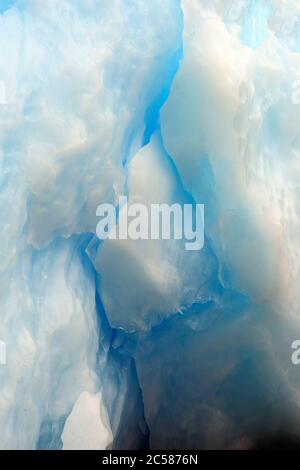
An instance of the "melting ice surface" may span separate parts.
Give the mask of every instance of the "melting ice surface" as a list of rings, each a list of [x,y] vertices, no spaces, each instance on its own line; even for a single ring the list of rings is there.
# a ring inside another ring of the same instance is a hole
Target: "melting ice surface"
[[[0,0],[0,78],[5,87],[5,102],[0,107],[1,220],[0,267],[0,340],[6,343],[6,364],[0,366],[0,446],[5,449],[116,448],[251,448],[281,439],[298,443],[300,439],[300,373],[290,360],[291,341],[300,338],[299,308],[300,304],[300,105],[293,99],[294,85],[300,77],[300,6],[298,0],[129,0]],[[201,252],[187,252],[180,241],[98,241],[95,235],[97,206],[102,202],[115,202],[125,193],[131,201],[150,203],[195,202],[206,204],[205,247]]]

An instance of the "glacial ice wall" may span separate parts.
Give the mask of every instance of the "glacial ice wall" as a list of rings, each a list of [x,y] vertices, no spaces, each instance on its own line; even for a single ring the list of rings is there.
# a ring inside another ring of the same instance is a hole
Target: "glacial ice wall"
[[[145,129],[158,118],[154,102],[163,100],[176,64],[181,44],[182,16],[178,1],[152,2],[147,7],[143,2],[66,0],[36,1],[13,1],[0,17],[0,76],[5,85],[5,102],[1,106],[1,211],[3,223],[1,233],[1,307],[0,338],[6,343],[7,363],[0,368],[1,379],[0,408],[1,448],[34,448],[38,446],[61,446],[60,436],[65,418],[69,415],[77,399],[83,392],[96,393],[99,389],[99,327],[97,315],[95,273],[85,251],[95,232],[97,206],[102,202],[112,202],[125,191],[127,159],[143,144]]]
[[[295,92],[300,72],[300,9],[298,0],[17,0],[0,2],[0,79],[5,85],[5,98],[0,106],[1,205],[1,295],[0,340],[6,341],[6,365],[0,365],[0,446],[4,448],[144,448],[250,448],[279,439],[300,442],[299,373],[290,360],[292,340],[300,338],[299,242],[300,238],[299,208],[300,108]],[[205,246],[200,252],[188,252],[181,240],[106,240],[102,243],[96,238],[96,208],[101,202],[117,204],[119,195],[126,194],[130,203],[205,203]]]

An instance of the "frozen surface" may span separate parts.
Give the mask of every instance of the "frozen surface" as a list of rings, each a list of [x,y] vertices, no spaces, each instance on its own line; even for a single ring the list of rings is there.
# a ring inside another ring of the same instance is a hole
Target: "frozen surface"
[[[107,446],[111,443],[112,438],[106,414],[106,410],[103,405],[102,398],[100,393],[92,395],[87,392],[82,392],[79,397],[65,423],[64,430],[62,434],[63,450],[105,450]]]
[[[299,373],[290,361],[292,341],[300,338],[300,204],[300,6],[298,0],[44,0],[0,1],[0,75],[2,95],[0,107],[0,312],[0,340],[6,344],[6,364],[0,364],[0,447],[13,449],[54,448],[220,448],[251,448],[281,439],[300,442]],[[185,251],[183,241],[107,240],[102,243],[96,238],[96,208],[101,202],[117,204],[119,195],[127,195],[130,203],[205,203],[205,246],[200,252]]]
[[[125,193],[126,161],[143,144],[145,130],[157,119],[156,102],[163,100],[176,64],[181,42],[182,14],[177,1],[154,1],[147,5],[139,1],[117,1],[54,0],[43,2],[26,0],[17,2],[9,9],[9,2],[1,3],[4,13],[0,17],[0,78],[5,83],[6,99],[0,110],[0,144],[1,190],[0,211],[2,220],[0,269],[1,273],[1,307],[0,336],[7,346],[7,364],[0,369],[0,410],[1,448],[61,447],[60,435],[65,421],[81,392],[95,393],[100,387],[101,377],[98,356],[100,334],[97,315],[95,273],[85,252],[96,228],[96,208],[102,201],[114,202],[118,195]]]

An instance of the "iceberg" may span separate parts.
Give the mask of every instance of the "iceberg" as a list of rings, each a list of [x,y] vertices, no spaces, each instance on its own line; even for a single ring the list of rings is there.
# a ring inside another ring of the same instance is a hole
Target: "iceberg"
[[[0,449],[248,449],[272,446],[275,442],[300,445],[300,374],[291,359],[293,342],[300,338],[300,216],[299,211],[300,135],[300,8],[298,0],[151,0],[44,0],[3,0],[0,6],[0,207],[2,223],[0,238]],[[116,209],[118,225],[123,212],[118,200],[125,195],[129,205],[175,204],[205,207],[204,245],[201,250],[188,251],[183,239],[98,239],[98,205],[110,204]]]

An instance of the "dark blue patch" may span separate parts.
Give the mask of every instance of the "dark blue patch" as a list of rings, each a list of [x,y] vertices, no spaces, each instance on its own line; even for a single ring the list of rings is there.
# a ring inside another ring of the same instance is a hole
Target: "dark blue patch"
[[[1,0],[0,5],[0,14],[2,14],[10,8],[16,3],[16,0]]]
[[[145,119],[145,129],[143,139],[143,145],[147,145],[150,141],[151,137],[159,126],[159,117],[160,111],[162,107],[168,98],[170,91],[171,85],[178,70],[180,62],[183,56],[183,47],[181,47],[175,54],[172,58],[169,64],[164,65],[167,72],[167,78],[160,92],[149,106],[146,112]]]

